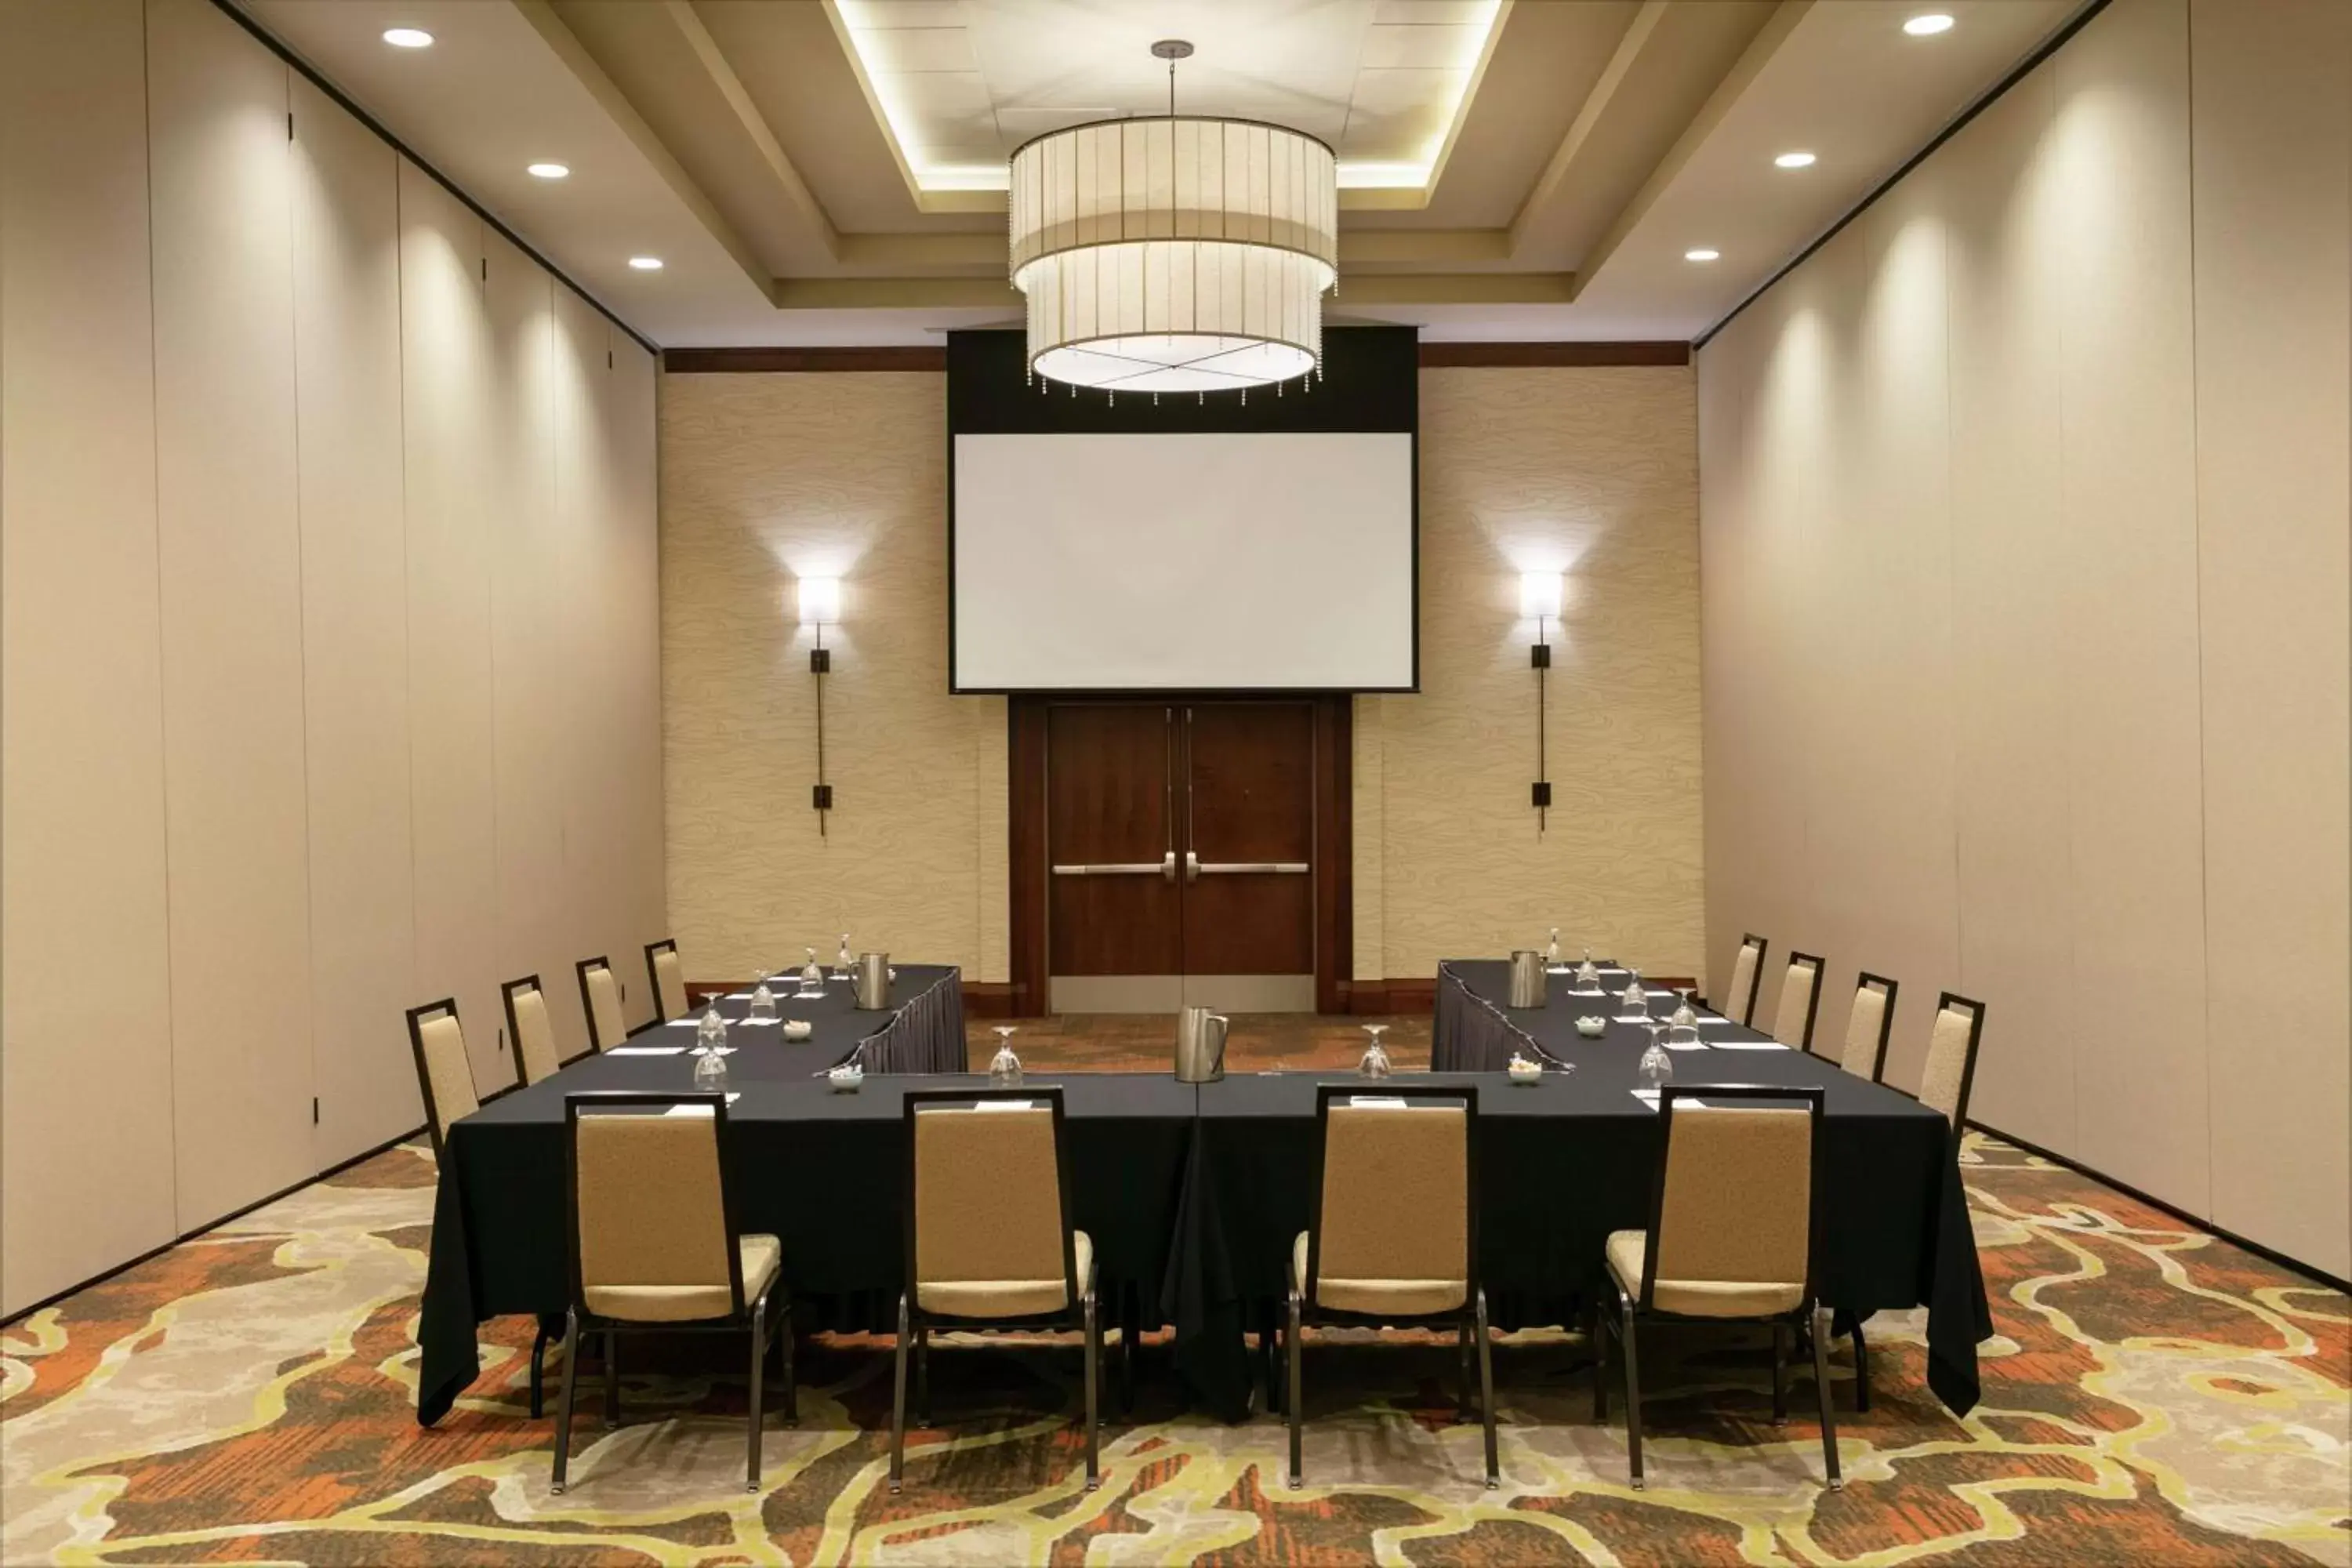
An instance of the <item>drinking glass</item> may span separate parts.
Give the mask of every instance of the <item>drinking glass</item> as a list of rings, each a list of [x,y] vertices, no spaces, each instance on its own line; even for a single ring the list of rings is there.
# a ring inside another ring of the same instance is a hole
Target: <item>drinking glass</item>
[[[989,1076],[991,1088],[1019,1088],[1023,1081],[1023,1068],[1020,1059],[1010,1046],[1010,1038],[1015,1032],[1014,1026],[996,1026],[993,1031],[1000,1038],[1000,1047],[989,1064]]]
[[[814,946],[805,948],[806,962],[799,975],[799,996],[822,996],[824,993],[824,977],[815,959]]]
[[[1548,972],[1552,973],[1566,972],[1561,958],[1559,939],[1559,928],[1549,928],[1549,937],[1546,950],[1546,962]]]
[[[1381,1043],[1381,1037],[1389,1026],[1382,1025],[1365,1025],[1362,1029],[1370,1037],[1370,1043],[1359,1063],[1358,1076],[1370,1079],[1385,1079],[1391,1075],[1391,1063]]]
[[[834,973],[835,979],[845,982],[852,977],[853,964],[848,932],[840,933],[839,942]]]
[[[1638,971],[1629,971],[1630,980],[1624,991],[1620,994],[1619,1000],[1627,1014],[1638,1019],[1646,1019],[1649,1016],[1648,997]]]
[[[697,1092],[724,1092],[728,1080],[728,1071],[722,1047],[697,1050],[693,1073],[693,1087]]]
[[[1673,1064],[1670,1054],[1664,1048],[1660,1038],[1664,1026],[1653,1022],[1646,1026],[1649,1032],[1649,1043],[1639,1059],[1638,1069],[1646,1088],[1655,1091],[1673,1076]]]
[[[1677,1027],[1695,1027],[1696,1021],[1696,1014],[1692,1002],[1692,989],[1689,985],[1676,988],[1679,1003],[1669,1021]]]
[[[1701,1041],[1698,1030],[1693,1024],[1675,1024],[1669,1027],[1665,1037],[1669,1047],[1678,1047],[1688,1048],[1699,1046]]]
[[[768,984],[770,977],[763,970],[759,974],[751,996],[747,1015],[749,1019],[754,1021],[771,1021],[778,1016],[775,997]]]
[[[1580,991],[1591,990],[1599,985],[1599,970],[1593,961],[1590,947],[1582,949],[1582,959],[1576,972],[1577,987]]]

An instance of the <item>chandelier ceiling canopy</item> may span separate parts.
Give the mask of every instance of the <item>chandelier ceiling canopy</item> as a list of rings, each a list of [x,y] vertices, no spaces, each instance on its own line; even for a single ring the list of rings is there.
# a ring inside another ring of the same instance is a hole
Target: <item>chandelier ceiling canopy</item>
[[[1320,363],[1322,294],[1336,281],[1337,168],[1329,145],[1282,125],[1172,113],[1174,62],[1192,48],[1172,39],[1153,47],[1171,65],[1171,114],[1089,122],[1039,135],[1012,154],[1009,200],[1011,281],[1026,296],[1028,361],[1034,374],[1074,385],[1153,393],[1240,389],[1298,377]]]

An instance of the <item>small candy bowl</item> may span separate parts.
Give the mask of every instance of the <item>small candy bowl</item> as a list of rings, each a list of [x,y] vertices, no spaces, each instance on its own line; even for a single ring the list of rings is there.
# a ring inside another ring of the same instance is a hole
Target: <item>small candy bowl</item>
[[[861,1088],[865,1075],[862,1067],[855,1063],[848,1063],[831,1068],[827,1075],[828,1080],[835,1092],[841,1093],[856,1092]]]
[[[789,1019],[782,1024],[782,1034],[784,1038],[793,1041],[805,1041],[813,1036],[813,1021],[806,1019]]]
[[[1540,1062],[1515,1054],[1507,1064],[1507,1072],[1510,1081],[1516,1085],[1524,1086],[1538,1083],[1544,1070]]]
[[[1608,1023],[1605,1017],[1589,1015],[1580,1016],[1576,1021],[1576,1027],[1579,1034],[1586,1037],[1600,1037],[1605,1031]]]

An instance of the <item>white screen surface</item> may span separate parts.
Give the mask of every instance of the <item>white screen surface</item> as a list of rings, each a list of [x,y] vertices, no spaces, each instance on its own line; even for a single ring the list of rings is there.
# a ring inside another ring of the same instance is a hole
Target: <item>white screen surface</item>
[[[954,437],[954,684],[961,689],[1402,689],[1414,685],[1413,436],[1388,433],[961,434]]]

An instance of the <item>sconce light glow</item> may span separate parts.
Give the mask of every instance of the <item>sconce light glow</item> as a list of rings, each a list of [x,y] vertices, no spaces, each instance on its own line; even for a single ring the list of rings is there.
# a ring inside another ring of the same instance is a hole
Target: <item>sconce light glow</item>
[[[527,165],[527,172],[533,176],[545,180],[559,180],[568,177],[570,171],[567,165],[554,162],[536,162]]]
[[[842,600],[840,578],[804,576],[798,580],[798,608],[800,624],[806,626],[835,625],[840,622]]]
[[[1950,30],[1955,24],[1952,16],[1940,13],[1927,13],[1911,17],[1904,23],[1904,32],[1914,37],[1927,37],[1938,35]]]
[[[393,47],[406,49],[421,49],[431,46],[434,41],[433,36],[425,30],[404,26],[386,29],[382,35],[383,41]]]
[[[1563,595],[1563,577],[1557,572],[1523,572],[1520,578],[1519,594],[1519,613],[1522,619],[1555,619],[1559,616]]]
[[[1812,165],[1816,161],[1816,154],[1809,151],[1790,151],[1777,155],[1774,160],[1776,166],[1787,170],[1800,169]]]
[[[1713,247],[1697,247],[1685,251],[1685,260],[1695,263],[1707,263],[1719,259],[1720,252]]]
[[[642,271],[656,271],[662,269],[664,264],[661,258],[649,256],[634,256],[628,258],[627,264],[631,268]]]

